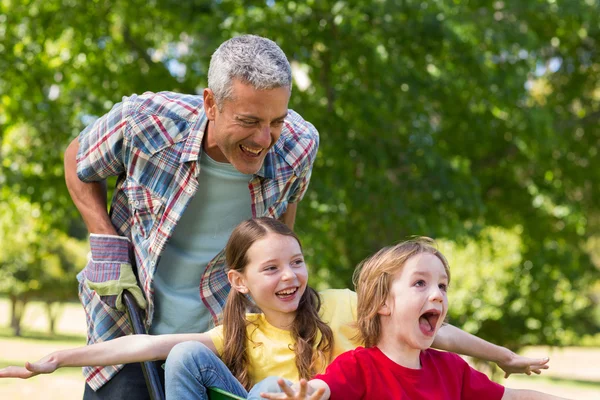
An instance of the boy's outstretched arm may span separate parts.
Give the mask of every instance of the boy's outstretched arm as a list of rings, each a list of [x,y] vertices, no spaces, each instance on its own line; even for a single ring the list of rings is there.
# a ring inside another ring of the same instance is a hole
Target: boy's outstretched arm
[[[528,375],[532,373],[540,374],[541,370],[549,368],[548,364],[549,358],[532,358],[521,356],[504,347],[493,344],[464,331],[451,325],[447,324],[442,326],[436,336],[432,346],[439,349],[494,362],[505,372],[505,379],[514,373],[524,373]]]
[[[502,400],[567,400],[567,399],[540,392],[529,390],[525,390],[505,388],[505,391]]]
[[[274,400],[325,400],[330,398],[330,389],[326,382],[318,379],[314,379],[308,382],[304,379],[300,380],[299,384],[295,385],[292,387],[288,386],[283,379],[278,379],[278,385],[284,393],[262,393],[260,394],[262,398]],[[297,390],[294,388],[298,386]]]
[[[104,342],[82,347],[54,352],[33,363],[26,362],[24,367],[9,366],[0,370],[0,378],[19,378],[26,379],[41,374],[49,374],[62,367],[104,366],[166,359],[170,351],[176,344],[186,341],[199,341],[216,353],[216,349],[208,334],[172,334],[170,335],[131,335]]]

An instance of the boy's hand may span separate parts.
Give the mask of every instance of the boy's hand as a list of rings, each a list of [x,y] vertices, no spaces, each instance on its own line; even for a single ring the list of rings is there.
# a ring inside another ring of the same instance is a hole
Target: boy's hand
[[[532,358],[521,356],[511,351],[510,357],[506,360],[498,361],[497,364],[505,373],[505,378],[507,378],[514,373],[524,373],[530,376],[532,372],[539,375],[542,371],[541,370],[550,368],[548,367],[549,357],[541,358]]]
[[[295,392],[291,387],[287,385],[283,379],[279,379],[278,383],[283,393],[261,393],[260,396],[266,399],[277,400],[320,400],[324,392],[323,388],[318,389],[311,394],[307,394],[312,390],[305,379],[301,379],[299,383],[299,391]]]
[[[46,374],[54,372],[58,367],[57,361],[50,355],[41,359],[35,363],[26,362],[24,367],[9,366],[0,370],[0,378],[16,378],[27,379],[40,374]]]

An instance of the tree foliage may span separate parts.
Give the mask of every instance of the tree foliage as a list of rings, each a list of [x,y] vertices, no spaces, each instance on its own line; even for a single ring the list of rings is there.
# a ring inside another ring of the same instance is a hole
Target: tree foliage
[[[126,95],[147,91],[172,90],[193,93],[205,85],[209,57],[221,41],[240,33],[254,33],[272,38],[283,48],[293,64],[296,82],[290,105],[321,131],[321,145],[309,192],[300,207],[297,228],[303,238],[318,285],[347,286],[355,263],[380,247],[418,233],[453,242],[458,260],[470,253],[470,263],[456,262],[457,275],[470,279],[456,282],[455,320],[488,339],[518,343],[558,343],[577,333],[598,329],[592,317],[590,291],[599,274],[591,259],[589,245],[598,237],[600,221],[596,199],[600,194],[597,148],[600,144],[600,81],[598,0],[566,1],[531,0],[343,1],[222,1],[124,0],[88,2],[73,0],[5,0],[0,3],[0,139],[2,143],[0,182],[50,215],[52,225],[67,231],[77,216],[63,185],[61,153],[68,142],[88,123]],[[488,281],[499,292],[495,295],[484,289]],[[475,273],[464,274],[467,264]]]
[[[18,337],[21,331],[21,320],[28,302],[35,299],[43,300],[47,303],[50,323],[50,331],[53,331],[56,312],[51,303],[73,299],[76,295],[77,282],[75,278],[76,272],[84,265],[87,243],[68,236],[63,232],[53,229],[39,206],[17,197],[9,197],[0,202],[0,294],[6,295],[10,299],[12,308],[11,325]]]

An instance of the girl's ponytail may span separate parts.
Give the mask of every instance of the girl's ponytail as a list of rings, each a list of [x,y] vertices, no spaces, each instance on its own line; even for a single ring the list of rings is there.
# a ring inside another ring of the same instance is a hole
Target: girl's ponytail
[[[250,379],[248,372],[249,359],[247,351],[247,333],[246,329],[248,322],[246,318],[246,313],[250,303],[244,295],[233,289],[229,293],[223,313],[224,341],[224,348],[222,356],[222,360],[231,372],[246,389],[249,391],[253,383]]]
[[[331,362],[333,347],[333,334],[331,328],[324,322],[320,318],[319,313],[321,306],[321,300],[319,294],[308,285],[300,301],[292,328],[291,333],[295,343],[294,347],[296,366],[300,377],[309,380],[318,373],[323,372],[322,369]]]

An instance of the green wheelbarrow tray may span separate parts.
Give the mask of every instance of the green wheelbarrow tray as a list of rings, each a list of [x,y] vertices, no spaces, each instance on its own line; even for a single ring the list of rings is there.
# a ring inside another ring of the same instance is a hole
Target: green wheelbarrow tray
[[[208,387],[207,390],[208,398],[211,400],[245,400],[245,398],[236,395],[215,387]]]

